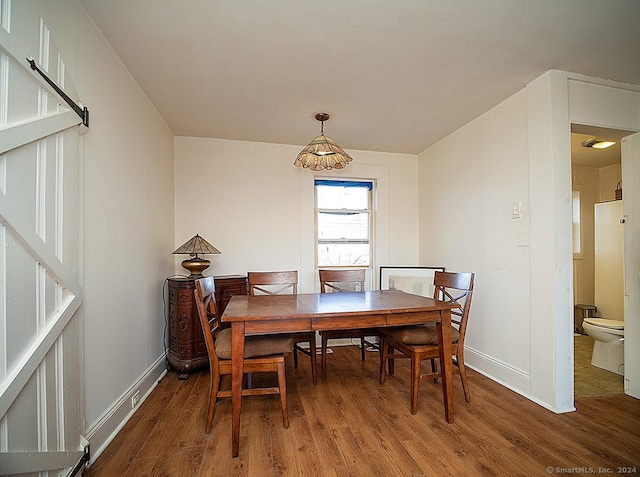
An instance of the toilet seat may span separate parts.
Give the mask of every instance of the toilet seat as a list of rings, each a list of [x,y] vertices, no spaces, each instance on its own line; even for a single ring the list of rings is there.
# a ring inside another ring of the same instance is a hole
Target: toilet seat
[[[624,330],[624,321],[614,320],[599,318],[585,318],[582,323],[587,323],[591,325],[614,330]]]

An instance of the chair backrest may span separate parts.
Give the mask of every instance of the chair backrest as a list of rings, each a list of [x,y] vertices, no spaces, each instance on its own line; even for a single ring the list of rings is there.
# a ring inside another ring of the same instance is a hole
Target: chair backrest
[[[359,292],[364,291],[365,273],[365,269],[342,269],[340,270],[319,270],[320,287],[321,293],[344,292]]]
[[[248,286],[250,295],[259,295],[264,294],[268,295],[287,294],[297,294],[298,271],[277,271],[275,272],[248,272]]]
[[[434,298],[439,300],[453,303],[457,303],[460,307],[451,310],[452,316],[452,324],[457,325],[460,333],[459,343],[463,343],[466,331],[474,283],[474,273],[461,273],[436,271],[434,278]]]
[[[215,296],[215,286],[213,277],[205,277],[195,281],[196,286],[194,291],[196,306],[202,329],[209,357],[211,374],[218,371],[218,359],[215,348],[215,336],[221,328],[221,323],[217,312]]]

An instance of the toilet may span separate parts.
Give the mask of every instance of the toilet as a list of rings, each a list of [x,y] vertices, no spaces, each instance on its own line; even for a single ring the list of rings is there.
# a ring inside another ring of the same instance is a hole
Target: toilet
[[[582,326],[585,332],[594,339],[594,346],[591,364],[598,367],[620,375],[624,375],[624,322],[602,318],[594,318],[591,317],[583,319]]]

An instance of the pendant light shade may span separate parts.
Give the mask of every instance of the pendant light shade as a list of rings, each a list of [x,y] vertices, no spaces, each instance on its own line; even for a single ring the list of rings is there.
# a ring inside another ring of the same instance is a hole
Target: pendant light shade
[[[321,121],[321,134],[317,137],[299,153],[294,163],[295,166],[300,167],[307,168],[315,171],[337,169],[342,169],[352,161],[352,157],[348,154],[330,138],[324,135],[323,126],[324,121],[328,120],[330,116],[326,113],[319,113],[315,115],[316,120]]]

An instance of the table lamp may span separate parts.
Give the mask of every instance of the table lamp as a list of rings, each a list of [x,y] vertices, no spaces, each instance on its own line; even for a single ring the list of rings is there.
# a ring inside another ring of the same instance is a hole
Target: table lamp
[[[202,273],[210,264],[210,260],[199,257],[198,254],[221,254],[221,252],[203,238],[197,234],[184,244],[175,250],[172,254],[187,254],[191,257],[182,261],[182,266],[191,272],[189,278],[198,278],[203,276]]]

